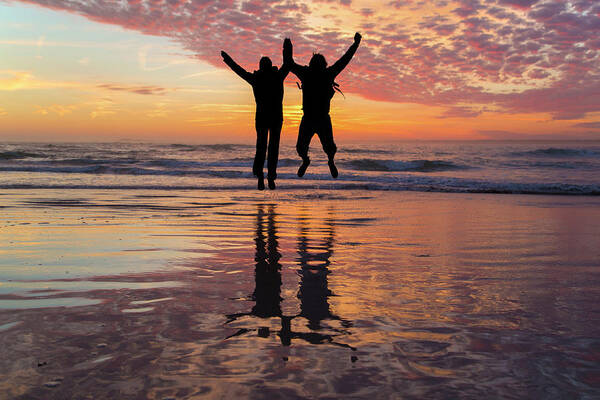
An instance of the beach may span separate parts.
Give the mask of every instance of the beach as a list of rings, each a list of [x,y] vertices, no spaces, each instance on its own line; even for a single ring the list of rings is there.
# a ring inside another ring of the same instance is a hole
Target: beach
[[[593,196],[457,193],[345,189],[282,189],[264,192],[248,190],[47,188],[6,188],[1,192],[0,305],[0,397],[21,399],[106,398],[186,399],[191,398],[593,398],[600,389],[600,303],[600,245],[600,198]]]

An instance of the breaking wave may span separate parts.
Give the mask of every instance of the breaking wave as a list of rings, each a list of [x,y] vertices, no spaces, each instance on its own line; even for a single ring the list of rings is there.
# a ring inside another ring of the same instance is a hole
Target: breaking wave
[[[12,160],[16,159],[35,158],[42,158],[47,156],[40,154],[21,151],[8,151],[6,152],[0,152],[0,160]]]
[[[172,144],[168,147],[181,151],[203,151],[207,150],[218,151],[223,151],[227,152],[246,148],[250,148],[254,147],[250,145],[238,144],[202,144],[198,145],[178,144]]]
[[[434,160],[419,160],[407,161],[385,160],[362,158],[343,162],[343,165],[353,170],[360,171],[400,172],[402,171],[425,172],[437,172],[453,170],[466,169],[471,168],[464,165],[459,165],[448,161]]]
[[[588,149],[559,148],[552,148],[537,149],[529,151],[521,152],[514,152],[510,155],[521,156],[539,156],[562,157],[595,157],[600,156],[600,151]]]

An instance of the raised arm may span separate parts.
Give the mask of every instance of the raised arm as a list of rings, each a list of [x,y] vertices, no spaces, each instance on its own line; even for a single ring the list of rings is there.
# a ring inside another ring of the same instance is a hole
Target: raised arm
[[[293,57],[293,46],[291,41],[288,37],[284,40],[283,51],[283,56],[284,62],[282,68],[295,74],[298,78],[302,79],[302,75],[305,67],[299,65],[294,62]]]
[[[250,84],[252,84],[253,80],[253,75],[237,64],[225,51],[221,51],[221,56],[223,57],[223,61],[239,76]]]
[[[290,71],[293,61],[293,57],[292,53],[293,51],[291,42],[289,38],[284,39],[282,55],[283,57],[283,62],[281,67],[279,71],[281,79],[284,80],[287,76]],[[291,63],[288,61],[291,60]]]
[[[362,36],[357,32],[354,37],[354,42],[342,57],[331,66],[329,69],[333,74],[335,78],[348,64],[354,55],[360,43]]]

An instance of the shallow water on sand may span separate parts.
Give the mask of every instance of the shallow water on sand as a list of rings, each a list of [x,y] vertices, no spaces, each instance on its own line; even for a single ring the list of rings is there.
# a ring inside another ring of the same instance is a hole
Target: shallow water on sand
[[[592,398],[600,392],[600,225],[600,198],[584,197],[423,193],[322,192],[315,196],[296,191],[270,193],[189,191],[179,192],[141,191],[118,194],[113,191],[7,191],[0,195],[0,344],[0,397],[13,398],[367,398]]]

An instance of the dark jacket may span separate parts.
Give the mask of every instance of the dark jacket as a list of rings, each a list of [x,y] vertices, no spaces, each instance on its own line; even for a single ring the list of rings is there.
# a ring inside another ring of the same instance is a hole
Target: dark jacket
[[[274,67],[270,70],[258,70],[251,73],[244,69],[236,63],[230,57],[223,60],[232,70],[251,85],[256,103],[256,111],[257,115],[262,114],[272,115],[274,117],[282,117],[283,113],[282,105],[284,92],[283,83],[290,70],[288,66],[284,64],[280,69]]]
[[[311,116],[318,116],[327,115],[330,110],[330,102],[335,92],[333,85],[336,77],[349,63],[358,48],[358,44],[354,43],[339,60],[331,66],[324,69],[318,70],[308,66],[302,66],[295,63],[291,55],[284,60],[284,64],[288,64],[291,71],[301,80],[302,84],[303,98],[302,102],[304,115]]]

